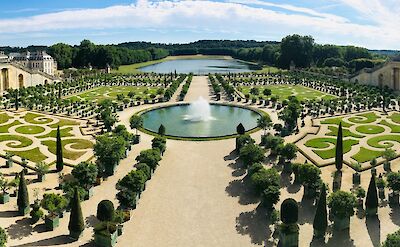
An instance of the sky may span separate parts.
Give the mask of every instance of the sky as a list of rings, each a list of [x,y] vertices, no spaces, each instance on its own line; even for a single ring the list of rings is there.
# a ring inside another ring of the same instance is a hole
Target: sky
[[[57,1],[51,0],[18,0],[16,1],[2,1],[0,12],[0,46],[50,45],[60,42],[71,44],[79,44],[81,40],[88,39],[97,44],[113,44],[132,41],[147,41],[165,43],[185,43],[203,39],[233,39],[267,41],[279,41],[284,37],[291,34],[312,35],[317,43],[324,44],[353,45],[361,46],[371,49],[387,49],[400,50],[400,7],[399,0],[258,0],[199,0],[195,1],[183,0],[70,0]]]

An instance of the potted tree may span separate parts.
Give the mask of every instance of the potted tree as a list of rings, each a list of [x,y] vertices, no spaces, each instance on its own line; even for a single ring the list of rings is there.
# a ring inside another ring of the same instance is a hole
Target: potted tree
[[[385,188],[387,185],[386,181],[383,178],[381,174],[380,174],[376,182],[377,187],[378,189],[378,193],[379,197],[381,200],[382,202],[385,198]]]
[[[78,183],[80,187],[84,188],[87,191],[85,199],[89,199],[93,194],[93,185],[95,184],[98,173],[98,170],[96,165],[90,162],[81,162],[73,168],[72,172],[71,172],[74,178]]]
[[[353,172],[352,179],[353,185],[359,185],[361,181],[361,175],[359,171],[361,170],[361,164],[357,163],[353,164],[352,166],[356,172],[354,174]]]
[[[140,135],[138,133],[138,129],[142,127],[143,125],[143,118],[139,115],[134,114],[130,119],[130,127],[136,131],[135,137],[133,139],[133,144],[138,144],[140,141]]]
[[[12,154],[8,152],[7,151],[5,156],[6,160],[6,166],[7,168],[11,168],[12,167],[14,162],[13,161],[12,156],[13,158],[13,154]]]
[[[400,173],[398,172],[390,172],[387,176],[387,180],[388,186],[392,191],[393,192],[389,193],[389,203],[390,205],[397,206],[399,203],[399,199],[400,181]]]
[[[32,209],[30,213],[31,219],[31,224],[35,224],[36,223],[42,218],[44,214],[42,208],[41,210],[40,201],[37,200],[36,199],[32,205]]]
[[[54,193],[49,193],[51,194],[44,194],[43,198],[41,202],[42,207],[48,211],[48,215],[46,215],[45,219],[45,223],[46,229],[51,231],[55,229],[55,228],[59,226],[59,213],[65,209],[67,205],[67,201],[65,197]]]
[[[94,239],[96,246],[106,247],[110,247],[115,245],[117,240],[118,233],[116,224],[113,222],[115,214],[114,206],[112,202],[108,200],[103,200],[98,204],[96,217],[101,221],[94,229]]]
[[[6,179],[5,179],[4,175],[0,173],[0,188],[1,192],[0,197],[0,202],[1,204],[5,204],[5,203],[9,202],[10,196],[10,195],[7,191],[10,189],[11,185],[11,183]]]
[[[305,164],[301,164],[298,168],[299,179],[301,183],[304,187],[304,196],[307,198],[314,198],[317,194],[317,190],[318,188],[321,184],[321,180],[320,176],[321,172],[319,168],[312,164],[306,163]]]
[[[357,204],[358,208],[363,208],[363,200],[365,197],[366,193],[364,189],[360,186],[359,186],[355,189],[354,193],[357,198]]]
[[[396,157],[396,152],[392,149],[384,149],[386,150],[382,153],[382,157],[385,159],[384,164],[384,170],[387,172],[391,171],[391,167],[390,160]]]
[[[346,229],[350,227],[350,217],[354,215],[354,209],[356,205],[356,199],[354,195],[348,192],[340,191],[333,192],[328,198],[328,206],[330,209],[330,213],[333,219],[334,223],[334,230],[342,230]]]
[[[281,217],[282,223],[280,226],[279,236],[280,244],[279,246],[285,247],[289,247],[298,246],[299,236],[299,228],[297,223],[298,219],[298,206],[296,201],[291,198],[287,198],[289,199],[285,199],[281,205]]]
[[[40,182],[43,182],[45,180],[45,176],[49,171],[49,167],[51,167],[47,164],[43,162],[38,162],[40,163],[36,163],[36,170],[38,178],[39,183]]]

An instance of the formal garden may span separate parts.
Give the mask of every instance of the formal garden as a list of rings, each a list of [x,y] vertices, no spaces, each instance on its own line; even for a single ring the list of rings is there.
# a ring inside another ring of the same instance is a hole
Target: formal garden
[[[343,140],[344,162],[350,166],[357,170],[366,169],[390,161],[398,156],[400,138],[399,131],[400,125],[399,118],[400,114],[396,112],[385,113],[377,111],[363,113],[346,115],[335,117],[321,118],[313,120],[313,124],[319,130],[315,133],[309,134],[295,144],[309,157],[317,164],[321,166],[334,164],[336,139],[338,132],[339,122],[343,127]]]

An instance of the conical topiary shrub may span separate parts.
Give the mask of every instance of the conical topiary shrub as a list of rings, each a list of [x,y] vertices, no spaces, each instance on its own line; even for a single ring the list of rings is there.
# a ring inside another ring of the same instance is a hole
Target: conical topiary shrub
[[[70,219],[69,223],[68,228],[70,232],[70,236],[74,239],[78,239],[81,235],[84,229],[84,223],[82,211],[80,201],[79,193],[77,188],[75,188],[74,191],[74,195],[72,199],[71,206],[71,210]]]
[[[26,181],[24,176],[24,172],[23,170],[20,174],[20,179],[18,191],[18,195],[17,200],[18,210],[21,215],[26,215],[28,212],[29,214],[29,205],[30,207],[29,200],[29,196]]]
[[[366,215],[369,216],[375,216],[377,215],[378,203],[378,197],[376,184],[375,180],[375,176],[372,176],[370,181],[368,189],[365,203],[366,211]]]
[[[326,193],[326,189],[325,184],[322,184],[320,195],[318,200],[317,207],[313,223],[314,235],[317,238],[323,238],[325,235],[328,224],[327,217]]]

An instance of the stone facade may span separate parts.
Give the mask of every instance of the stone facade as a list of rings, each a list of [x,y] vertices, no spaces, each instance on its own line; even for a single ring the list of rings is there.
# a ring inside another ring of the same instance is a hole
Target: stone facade
[[[53,76],[56,73],[57,69],[57,62],[49,55],[44,51],[31,52],[27,51],[28,52],[18,53],[11,53],[7,56],[9,61],[18,63],[23,66],[32,70],[37,70]]]
[[[400,90],[400,57],[396,58],[384,64],[371,69],[364,69],[359,72],[355,75],[350,78],[350,82],[359,83],[372,85],[382,87],[386,86],[397,91]]]
[[[5,92],[8,88],[17,89],[24,87],[35,86],[41,84],[53,83],[57,80],[55,78],[47,74],[38,71],[30,70],[18,64],[8,63],[0,63],[0,93]]]

